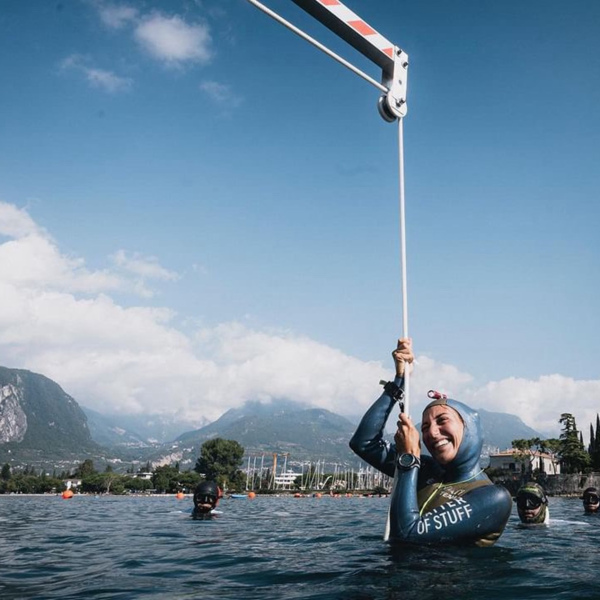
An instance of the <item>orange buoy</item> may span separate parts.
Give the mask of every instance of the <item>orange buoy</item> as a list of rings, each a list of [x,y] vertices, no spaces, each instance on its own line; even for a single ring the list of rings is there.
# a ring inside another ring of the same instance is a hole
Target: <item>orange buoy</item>
[[[248,494],[248,498],[251,499],[255,498],[256,496],[255,492],[251,491]]]
[[[182,492],[180,491],[176,493],[176,498],[180,500],[181,499],[185,498],[185,494]]]
[[[63,499],[69,499],[73,497],[73,491],[69,489],[63,491],[62,496]]]

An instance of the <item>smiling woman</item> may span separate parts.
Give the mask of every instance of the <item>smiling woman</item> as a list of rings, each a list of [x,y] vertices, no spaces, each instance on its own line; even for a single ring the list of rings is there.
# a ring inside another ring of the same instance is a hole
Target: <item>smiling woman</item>
[[[457,412],[448,406],[432,404],[430,408],[424,412],[421,430],[422,430],[423,441],[433,457],[441,464],[444,465],[452,461],[455,457],[463,437],[464,427],[462,420]]]
[[[453,543],[489,546],[499,538],[510,515],[512,504],[510,495],[505,488],[493,484],[478,465],[483,442],[478,413],[462,403],[437,394],[423,412],[422,425],[423,442],[432,456],[421,457],[419,434],[408,415],[400,413],[394,445],[382,438],[385,425],[397,399],[402,409],[405,364],[414,362],[410,339],[400,339],[393,355],[396,365],[396,379],[385,386],[383,394],[366,413],[350,443],[351,448],[365,461],[390,476],[395,476],[390,509],[390,541],[398,543],[406,542],[426,544],[435,543]]]

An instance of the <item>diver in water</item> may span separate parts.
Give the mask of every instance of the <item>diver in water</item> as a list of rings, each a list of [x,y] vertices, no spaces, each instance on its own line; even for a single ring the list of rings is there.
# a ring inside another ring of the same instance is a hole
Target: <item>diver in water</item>
[[[548,500],[544,490],[539,484],[531,482],[522,486],[517,492],[515,499],[516,500],[518,515],[522,523],[528,525],[540,525],[549,523],[549,515]]]
[[[217,484],[213,481],[203,481],[196,488],[193,496],[194,508],[192,512],[192,517],[202,519],[211,518],[218,503],[223,494]]]
[[[581,498],[583,501],[583,505],[585,513],[598,513],[600,506],[600,497],[597,488],[593,487],[589,487],[585,489]]]
[[[424,443],[431,456],[421,456],[420,435],[410,417],[404,413],[402,404],[405,365],[413,362],[412,344],[410,338],[402,338],[392,354],[396,368],[396,379],[385,385],[384,392],[365,414],[350,442],[351,449],[368,463],[394,479],[389,516],[390,533],[389,540],[396,543],[406,542],[419,544],[448,543],[490,546],[500,537],[511,514],[512,502],[509,492],[502,486],[494,485],[479,466],[480,454],[483,442],[478,413],[462,403],[434,393],[434,400],[424,409],[421,429]],[[397,401],[401,405],[394,445],[383,438],[385,424]]]

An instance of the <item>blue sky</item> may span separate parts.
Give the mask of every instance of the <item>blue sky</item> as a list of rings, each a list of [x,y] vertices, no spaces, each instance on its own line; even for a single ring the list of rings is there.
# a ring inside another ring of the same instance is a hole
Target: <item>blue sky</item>
[[[398,215],[397,127],[382,120],[375,107],[380,92],[242,0],[146,2],[28,2],[4,0],[0,25],[0,364],[45,373],[83,404],[102,411],[163,413],[202,422],[248,400],[286,397],[358,416],[379,393],[378,379],[391,374],[390,353],[402,328]],[[600,99],[600,5],[592,0],[464,1],[352,0],[345,4],[409,55],[408,112],[404,124],[406,186],[409,326],[418,358],[412,385],[415,411],[422,407],[427,389],[438,388],[477,407],[514,413],[540,431],[557,433],[560,412],[573,412],[584,432],[600,408],[598,286]],[[380,70],[288,0],[274,0],[268,5],[377,79]]]

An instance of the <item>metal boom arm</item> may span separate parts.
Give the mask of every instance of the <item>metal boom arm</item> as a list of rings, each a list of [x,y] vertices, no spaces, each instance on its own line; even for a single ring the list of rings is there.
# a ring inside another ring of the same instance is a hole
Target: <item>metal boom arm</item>
[[[380,67],[385,70],[389,70],[393,64],[393,60],[395,48],[393,44],[379,34],[370,26],[338,0],[291,0],[295,3]]]
[[[378,108],[381,115],[387,122],[392,122],[405,116],[407,111],[406,97],[407,93],[407,79],[408,55],[385,38],[338,0],[291,0],[296,4],[377,65],[382,69],[381,85],[361,71],[256,0],[247,0],[258,8],[366,80],[385,93],[379,98]]]

